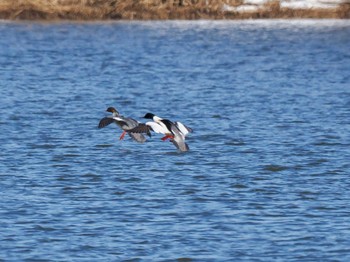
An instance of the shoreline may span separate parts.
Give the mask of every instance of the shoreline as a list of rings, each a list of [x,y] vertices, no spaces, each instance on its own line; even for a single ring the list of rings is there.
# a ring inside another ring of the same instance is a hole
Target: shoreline
[[[0,19],[4,20],[17,21],[25,20],[34,21],[88,21],[141,20],[231,20],[254,19],[350,19],[350,2],[340,4],[331,8],[293,8],[284,7],[279,0],[266,1],[261,5],[244,5],[230,6],[219,0],[210,2],[213,4],[205,4],[206,1],[196,0],[196,4],[178,5],[183,1],[163,1],[165,0],[154,1],[150,5],[151,0],[138,1],[137,4],[130,0],[119,1],[107,0],[20,0],[14,4],[12,0],[3,0],[0,4]],[[167,4],[153,4],[156,2],[164,2]]]

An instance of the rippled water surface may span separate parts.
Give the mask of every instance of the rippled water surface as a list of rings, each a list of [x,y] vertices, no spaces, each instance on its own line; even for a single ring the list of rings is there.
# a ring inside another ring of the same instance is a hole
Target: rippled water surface
[[[0,22],[0,160],[0,259],[7,261],[169,261],[350,261],[350,22],[345,20],[303,21],[274,21],[197,22],[144,22],[31,24]],[[111,126],[98,130],[97,125],[108,106],[114,106],[123,114],[144,121],[142,116],[147,112],[185,123],[195,130],[188,138],[189,152],[180,154],[171,143],[162,141],[157,133],[144,144],[137,144],[128,137],[121,142],[118,126]]]

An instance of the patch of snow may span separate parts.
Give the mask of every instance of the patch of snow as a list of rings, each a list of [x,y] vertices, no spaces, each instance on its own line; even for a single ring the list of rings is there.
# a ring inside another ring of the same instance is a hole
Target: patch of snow
[[[260,7],[255,5],[242,5],[235,7],[224,4],[222,7],[222,11],[227,12],[236,12],[243,13],[256,12],[258,11]]]
[[[234,12],[235,11],[235,7],[225,4],[223,4],[222,9],[223,12]]]
[[[317,2],[321,3],[330,4],[339,4],[346,3],[350,3],[350,1],[348,0],[318,0]]]
[[[345,3],[350,3],[350,0],[280,0],[280,7],[290,9],[333,9],[337,8],[340,4]],[[244,0],[242,5],[236,6],[231,6],[223,3],[222,10],[224,12],[242,12],[240,13],[249,12],[255,12],[264,7],[267,3],[277,1],[275,0]]]
[[[339,3],[322,3],[321,1],[315,0],[303,1],[305,0],[290,0],[288,1],[281,1],[280,6],[281,8],[296,9],[330,9],[337,8]]]
[[[274,1],[272,0],[245,0],[243,1],[244,5],[263,5],[269,2]]]

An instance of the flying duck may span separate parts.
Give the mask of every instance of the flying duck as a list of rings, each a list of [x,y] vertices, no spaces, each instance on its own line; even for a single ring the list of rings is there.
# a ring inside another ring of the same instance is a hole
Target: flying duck
[[[123,130],[123,132],[120,137],[120,140],[124,139],[125,134],[128,133],[131,138],[140,143],[144,143],[146,140],[145,136],[143,134],[135,132],[130,132],[131,129],[138,127],[141,123],[140,123],[134,119],[125,117],[121,115],[120,114],[114,107],[108,107],[106,111],[113,113],[111,114],[113,115],[102,118],[99,123],[98,128],[103,128],[110,124],[114,122],[115,123]],[[147,134],[150,136],[150,133]]]
[[[151,119],[155,122],[146,122],[145,124],[141,124],[134,128],[130,130],[130,132],[139,133],[146,133],[150,136],[150,130],[156,133],[160,133],[166,135],[161,139],[164,141],[168,139],[181,151],[184,152],[189,150],[188,146],[185,142],[185,136],[189,133],[194,131],[180,122],[173,122],[167,119],[161,118],[151,113],[148,113],[143,117],[147,119]]]

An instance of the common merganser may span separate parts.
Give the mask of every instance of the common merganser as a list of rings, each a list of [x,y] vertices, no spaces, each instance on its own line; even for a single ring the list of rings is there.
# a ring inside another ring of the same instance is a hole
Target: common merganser
[[[146,140],[145,136],[143,134],[135,132],[130,132],[130,130],[140,125],[141,123],[134,119],[125,117],[121,115],[120,114],[114,107],[108,107],[106,111],[112,113],[112,116],[108,116],[101,119],[99,123],[98,128],[103,128],[110,124],[114,122],[115,123],[123,130],[123,132],[120,137],[120,140],[124,139],[125,134],[128,133],[131,138],[140,143],[144,143]]]
[[[184,152],[189,150],[188,146],[185,142],[185,136],[189,133],[194,131],[180,122],[173,122],[167,119],[161,118],[151,113],[148,113],[143,117],[147,119],[151,119],[155,122],[147,122],[134,128],[130,130],[130,132],[141,133],[145,133],[149,134],[151,130],[156,133],[160,133],[166,135],[161,139],[164,141],[168,139],[181,151]]]

